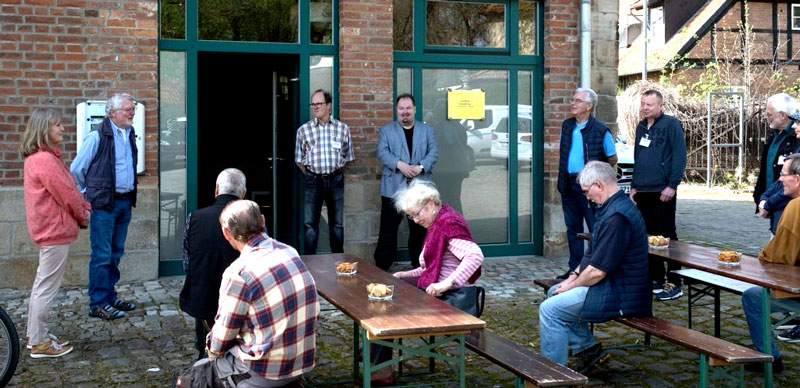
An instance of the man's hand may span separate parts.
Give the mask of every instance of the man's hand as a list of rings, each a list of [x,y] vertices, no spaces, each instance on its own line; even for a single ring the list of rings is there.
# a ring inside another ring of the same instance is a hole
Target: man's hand
[[[443,280],[445,281],[430,284],[426,289],[426,293],[433,296],[438,296],[452,287],[453,283],[452,280]]]
[[[413,167],[406,163],[400,160],[398,160],[396,167],[404,176],[410,179],[410,178],[414,178],[419,173],[415,171],[415,167]]]
[[[412,169],[414,171],[414,175],[415,177],[422,173],[423,169],[421,165],[415,165],[417,166],[413,166]]]
[[[571,273],[570,273],[569,277],[557,285],[556,289],[554,290],[552,294],[556,295],[569,290],[569,289],[573,288],[573,284],[575,280],[576,280],[578,276],[573,272]]]
[[[660,201],[664,202],[668,202],[674,197],[676,190],[668,186],[661,191]]]
[[[631,188],[630,190],[629,197],[632,202],[636,205],[636,202],[634,198],[636,193],[637,192],[635,188]]]
[[[760,214],[763,218],[769,218],[769,213],[764,207],[766,203],[766,200],[761,200],[758,205],[758,210]]]

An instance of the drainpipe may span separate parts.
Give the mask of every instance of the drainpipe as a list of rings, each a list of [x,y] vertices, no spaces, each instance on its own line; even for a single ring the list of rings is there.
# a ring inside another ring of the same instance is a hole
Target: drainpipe
[[[642,74],[642,81],[647,81],[647,44],[648,40],[649,20],[648,4],[648,0],[643,0],[643,7],[644,19],[642,33],[643,41]]]
[[[580,68],[580,82],[581,88],[591,88],[591,0],[581,0],[580,9],[580,59],[581,63]]]

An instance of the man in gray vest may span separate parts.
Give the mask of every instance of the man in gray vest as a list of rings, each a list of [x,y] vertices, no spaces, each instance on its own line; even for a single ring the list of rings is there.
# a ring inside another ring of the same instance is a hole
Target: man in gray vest
[[[89,268],[89,278],[90,316],[110,320],[124,317],[126,312],[137,308],[133,303],[118,299],[115,286],[120,277],[119,264],[124,252],[125,243],[132,210],[136,203],[137,185],[136,171],[137,167],[137,152],[135,131],[132,125],[136,103],[130,94],[114,94],[107,102],[105,119],[86,136],[70,168],[72,174],[86,199],[93,206],[89,224],[91,249]]]

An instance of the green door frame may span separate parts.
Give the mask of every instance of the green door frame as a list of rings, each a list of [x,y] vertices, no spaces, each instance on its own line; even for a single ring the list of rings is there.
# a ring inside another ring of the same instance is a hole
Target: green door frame
[[[532,254],[541,255],[543,250],[543,207],[544,197],[543,186],[534,184],[543,181],[543,147],[544,142],[543,129],[543,58],[541,48],[543,40],[543,22],[542,1],[536,2],[536,55],[519,55],[519,0],[461,0],[485,3],[506,4],[506,48],[488,48],[427,46],[426,41],[426,0],[414,0],[413,16],[414,25],[413,51],[394,51],[394,79],[397,80],[397,68],[412,68],[412,87],[418,106],[423,106],[422,83],[422,70],[434,68],[485,69],[500,69],[509,71],[509,139],[515,139],[517,134],[518,101],[517,88],[519,70],[532,72],[531,99],[533,112],[532,129],[532,181],[531,242],[519,243],[518,238],[518,183],[517,142],[509,141],[509,172],[508,176],[509,206],[508,222],[509,240],[505,243],[479,245],[486,256],[499,256]],[[417,119],[422,120],[422,109],[417,111]],[[394,95],[397,96],[397,82],[394,82]]]
[[[187,213],[197,209],[197,193],[194,189],[197,185],[198,134],[197,129],[198,79],[197,75],[198,51],[292,54],[299,56],[299,92],[298,97],[300,118],[310,117],[309,106],[299,101],[310,101],[310,55],[333,56],[332,81],[332,93],[334,100],[338,100],[338,27],[338,1],[332,0],[332,44],[310,44],[310,6],[308,0],[298,0],[298,43],[243,42],[198,40],[198,0],[185,0],[185,39],[159,39],[159,62],[161,51],[177,51],[186,53],[186,111],[187,115],[186,138],[186,209]],[[171,258],[159,260],[159,276],[179,275],[184,273],[181,258]],[[159,28],[161,24],[161,2],[159,2]],[[334,115],[338,115],[338,109],[334,103]],[[298,209],[296,215],[298,218],[302,209]],[[293,186],[292,191],[301,192]],[[159,237],[161,232],[159,223]]]

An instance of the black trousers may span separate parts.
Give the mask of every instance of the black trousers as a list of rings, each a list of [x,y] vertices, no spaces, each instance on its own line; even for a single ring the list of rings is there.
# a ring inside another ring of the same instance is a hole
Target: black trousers
[[[381,211],[379,236],[374,256],[376,266],[387,272],[395,261],[397,256],[397,234],[400,223],[406,216],[397,212],[392,199],[387,197],[381,196]],[[408,242],[408,247],[411,263],[414,268],[419,267],[419,258],[426,234],[427,230],[410,219],[408,219],[408,224],[410,232]]]
[[[209,331],[205,327],[202,319],[195,318],[195,331],[196,337],[195,348],[199,351],[198,359],[206,358],[205,350],[206,342],[206,338]],[[209,328],[213,326],[214,322],[213,320],[205,321]]]
[[[670,201],[664,202],[660,200],[661,192],[638,192],[635,196],[635,200],[638,208],[643,217],[648,235],[659,235],[670,238],[672,240],[678,240],[675,223],[676,205],[676,194]],[[663,284],[665,280],[665,273],[663,261],[650,259],[650,278],[659,284]],[[667,266],[666,280],[676,285],[681,285],[681,277],[670,272],[681,269],[680,265],[668,261]]]

